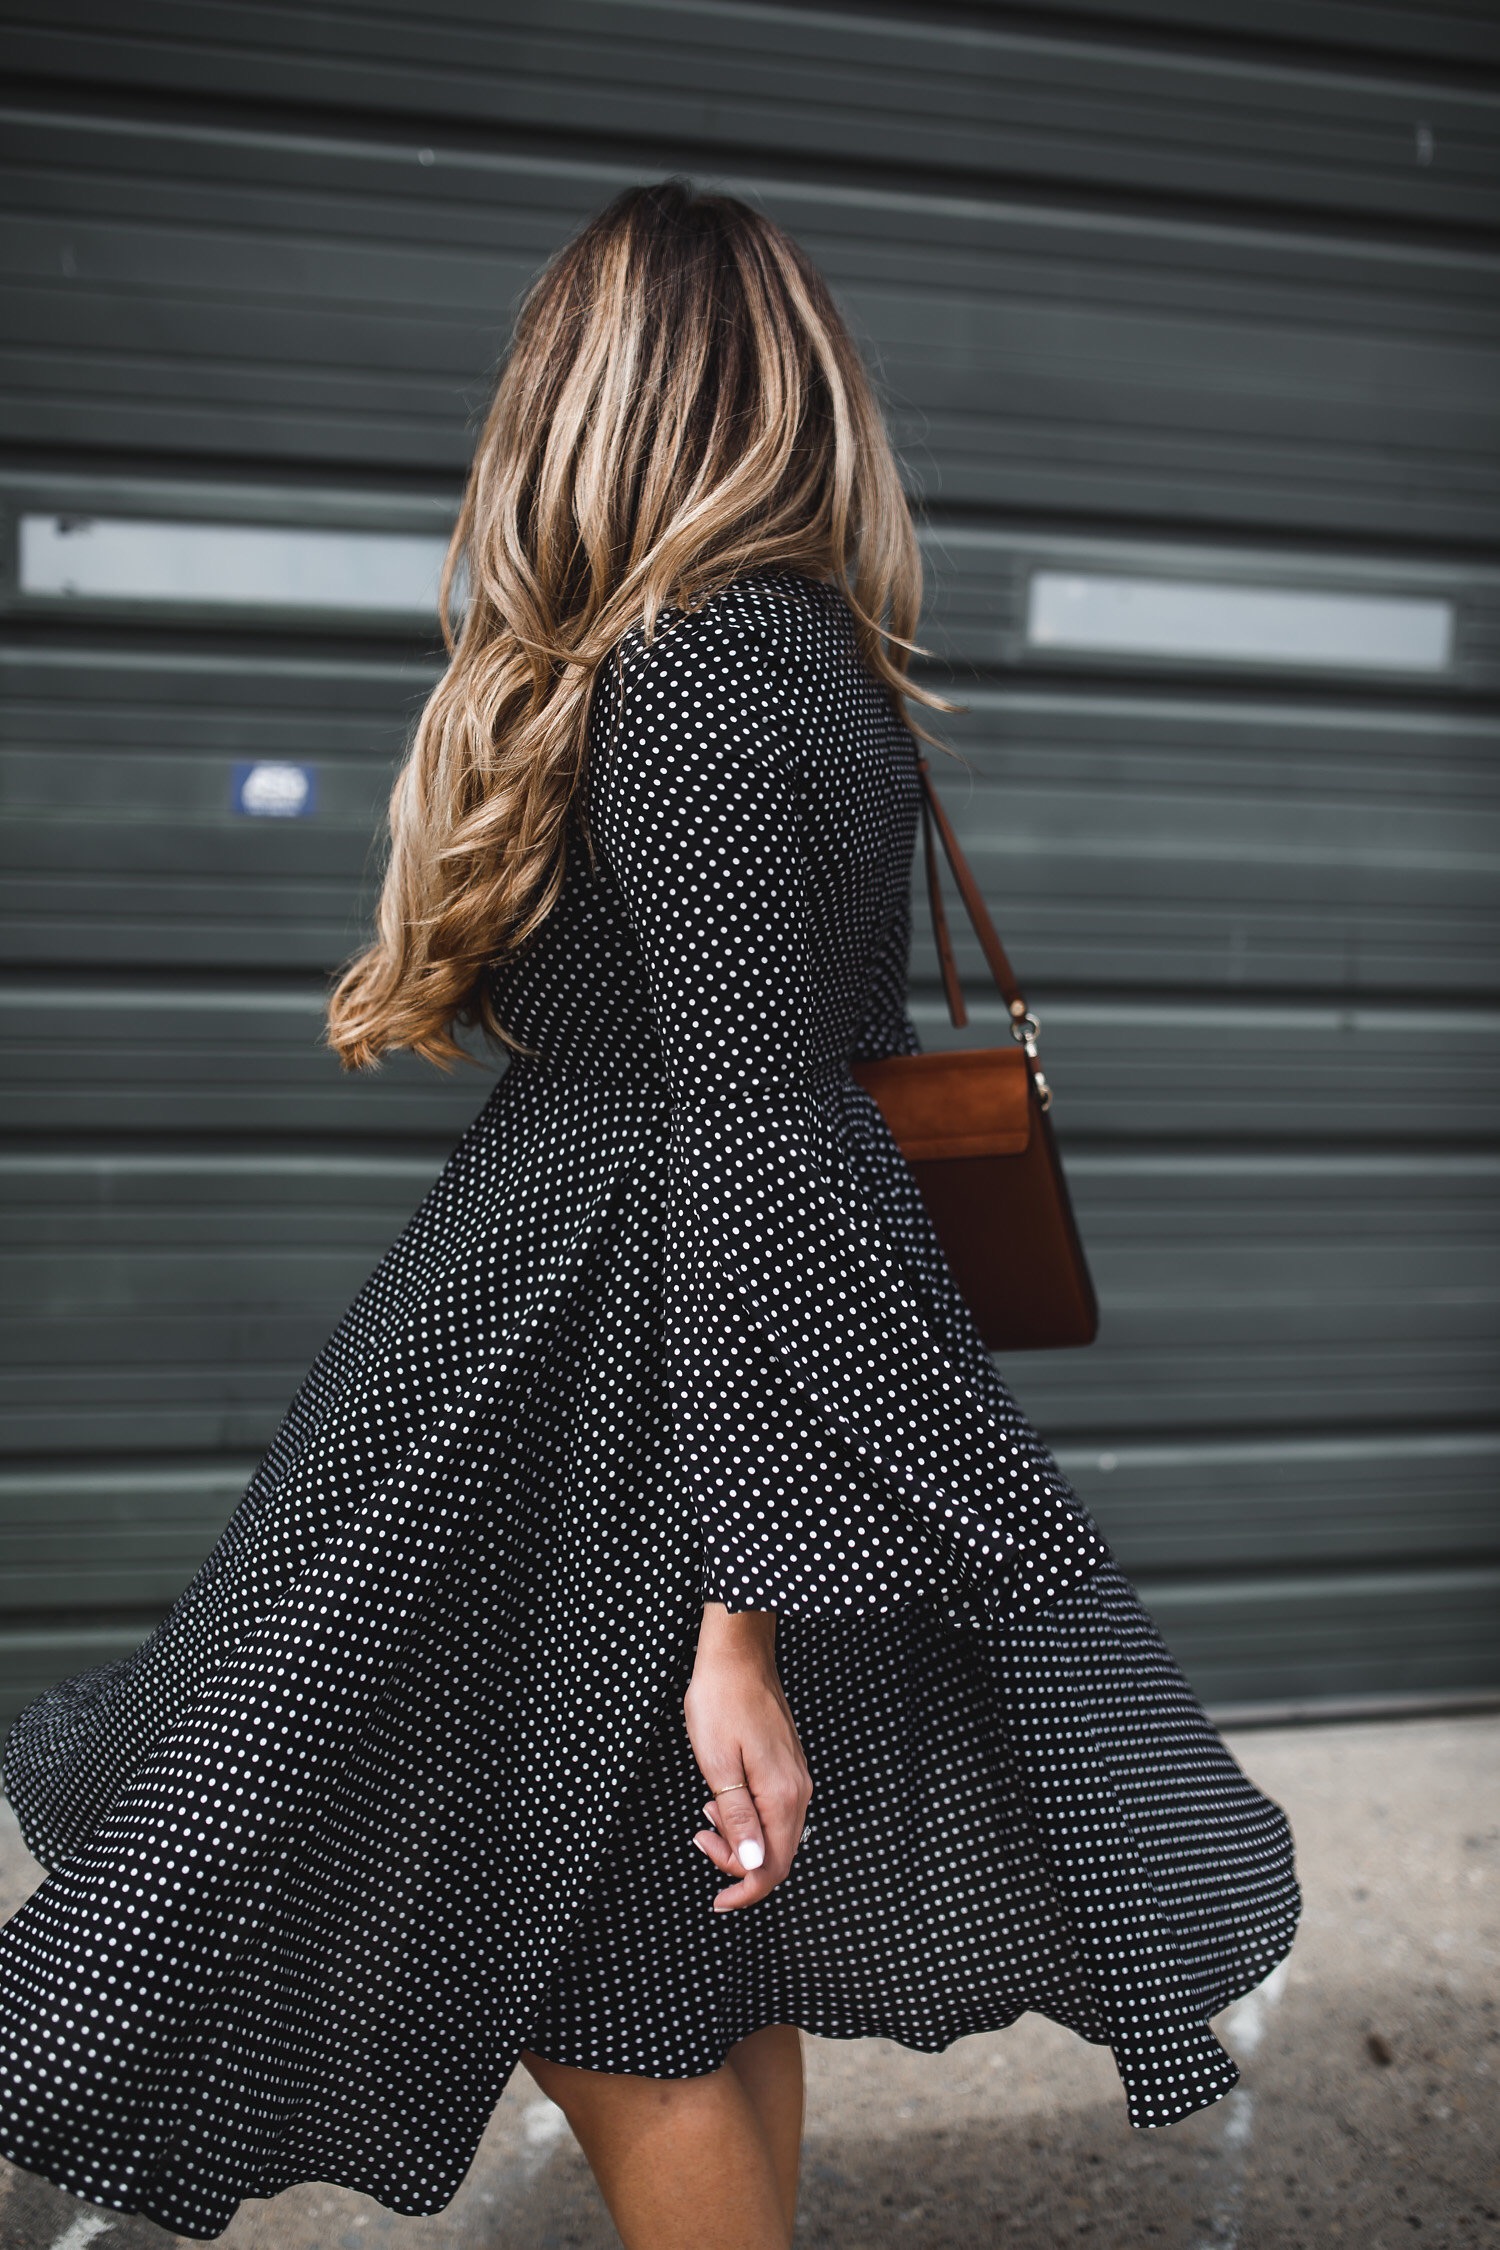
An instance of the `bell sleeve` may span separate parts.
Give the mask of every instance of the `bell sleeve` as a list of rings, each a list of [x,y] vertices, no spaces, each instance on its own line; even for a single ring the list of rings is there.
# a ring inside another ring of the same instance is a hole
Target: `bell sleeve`
[[[701,1534],[703,1599],[786,1615],[843,1616],[937,1594],[992,1614],[1035,1609],[1091,1574],[1108,1550],[1002,1386],[945,1357],[851,1148],[845,1103],[860,1097],[842,1064],[828,1065],[830,995],[818,987],[817,904],[797,787],[796,680],[781,675],[773,628],[722,618],[713,603],[626,639],[596,701],[589,776],[589,827],[637,945],[670,1103],[665,1160],[664,1310],[673,1471]]]

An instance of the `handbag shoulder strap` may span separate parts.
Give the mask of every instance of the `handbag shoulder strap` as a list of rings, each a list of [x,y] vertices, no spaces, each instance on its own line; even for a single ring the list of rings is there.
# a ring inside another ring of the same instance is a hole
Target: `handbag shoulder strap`
[[[1043,1112],[1051,1107],[1052,1092],[1040,1065],[1037,1043],[1040,1026],[1026,1002],[974,877],[937,795],[926,758],[919,751],[917,761],[920,782],[925,864],[933,931],[951,1021],[956,1028],[964,1026],[968,1019],[943,899],[934,828],[996,986],[1006,1004],[1012,1035],[1024,1050]]]
[[[921,805],[926,875],[934,937],[950,1018],[956,1028],[965,1025],[968,1019],[942,893],[934,829],[993,978],[1014,1025],[1024,1022],[1029,1012],[1012,967],[969,866],[937,794],[926,757],[919,753],[917,763],[922,792]]]

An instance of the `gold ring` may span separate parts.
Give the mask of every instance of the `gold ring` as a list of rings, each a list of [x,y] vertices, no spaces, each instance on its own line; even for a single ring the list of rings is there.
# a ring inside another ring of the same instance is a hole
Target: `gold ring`
[[[710,1788],[710,1794],[715,1799],[722,1795],[738,1789],[748,1790],[750,1786],[747,1780],[742,1778],[717,1788]]]

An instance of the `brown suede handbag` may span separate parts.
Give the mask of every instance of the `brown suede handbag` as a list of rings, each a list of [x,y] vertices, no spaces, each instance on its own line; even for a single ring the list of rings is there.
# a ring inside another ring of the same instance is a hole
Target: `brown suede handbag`
[[[1092,1343],[1099,1327],[1097,1302],[1047,1112],[1052,1098],[1037,1055],[1038,1019],[1029,1011],[970,869],[941,806],[925,758],[918,756],[924,853],[933,931],[951,1022],[961,1028],[968,1021],[942,895],[934,828],[1011,1023],[1013,1045],[890,1057],[853,1063],[850,1074],[874,1097],[913,1172],[958,1287],[969,1304],[986,1345],[997,1352]]]

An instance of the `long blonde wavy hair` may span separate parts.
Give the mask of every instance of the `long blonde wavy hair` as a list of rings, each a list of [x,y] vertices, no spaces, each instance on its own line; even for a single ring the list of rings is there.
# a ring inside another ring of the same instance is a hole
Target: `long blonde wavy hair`
[[[344,971],[329,1000],[327,1040],[350,1069],[404,1047],[444,1065],[463,1054],[453,1027],[477,1023],[504,1042],[489,990],[489,971],[523,946],[554,906],[564,877],[567,817],[583,778],[589,703],[597,669],[630,627],[652,631],[663,608],[691,607],[747,570],[776,564],[837,585],[850,607],[864,658],[905,716],[911,700],[951,709],[906,676],[921,599],[920,557],[886,430],[856,349],[823,279],[787,233],[746,203],[672,181],[623,193],[554,258],[528,293],[480,440],[444,569],[440,605],[450,662],[425,707],[389,803],[390,848],[373,941]],[[449,612],[461,585],[463,614],[455,635]]]

